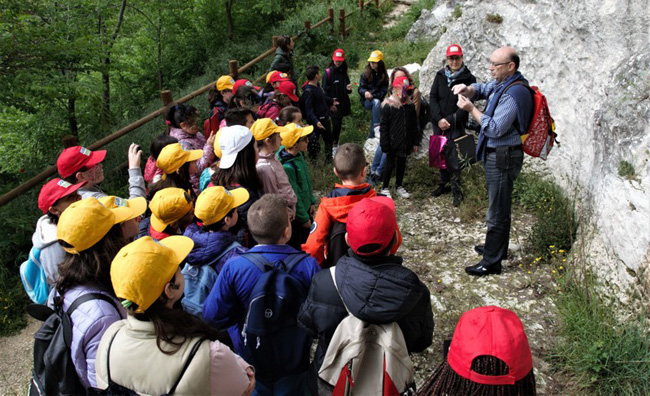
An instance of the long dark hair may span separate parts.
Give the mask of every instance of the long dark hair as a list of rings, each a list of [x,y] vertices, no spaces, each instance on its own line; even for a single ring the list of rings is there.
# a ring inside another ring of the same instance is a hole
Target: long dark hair
[[[259,95],[259,93],[256,89],[251,86],[244,86],[239,87],[231,100],[229,107],[234,108],[245,107],[249,109],[257,105],[262,105],[262,99]]]
[[[137,304],[132,304],[129,308],[130,313],[134,315],[137,320],[150,321],[154,326],[154,331],[156,335],[156,342],[159,349],[164,354],[171,355],[179,351],[181,346],[185,343],[187,339],[198,337],[206,338],[212,341],[218,339],[218,331],[199,318],[187,312],[180,308],[168,308],[165,305],[168,300],[164,292],[144,313],[135,314],[134,312],[137,308]],[[171,345],[171,349],[163,349],[163,342]],[[176,276],[175,274],[170,281],[171,284],[175,284]]]
[[[381,60],[377,62],[378,64],[377,73],[380,77],[382,83],[388,83],[388,76],[386,67],[384,62],[385,61]],[[369,82],[373,82],[373,70],[369,62],[363,72],[365,79]]]
[[[155,159],[157,159],[160,153],[164,147],[170,144],[178,143],[178,140],[174,137],[167,134],[163,134],[158,136],[153,139],[150,148],[150,155]]]
[[[178,104],[176,105],[171,105],[167,108],[166,113],[165,119],[169,121],[171,126],[177,128],[181,128],[180,124],[197,117],[197,109],[192,106],[187,106],[183,104]]]
[[[76,286],[91,284],[102,290],[115,294],[113,288],[110,276],[110,268],[112,260],[122,247],[128,244],[123,235],[121,225],[116,223],[101,240],[91,247],[76,254],[66,254],[64,261],[59,266],[59,277],[57,281],[56,288],[59,295],[63,296],[67,291]],[[58,241],[63,247],[72,247],[63,241]]]
[[[165,188],[172,187],[177,187],[189,192],[193,199],[197,199],[191,183],[189,170],[190,162],[187,162],[181,166],[178,171],[170,174],[166,174],[164,178],[159,180],[150,186],[147,198],[150,201],[157,192]]]
[[[418,396],[470,395],[483,396],[523,396],[536,395],[536,389],[534,371],[532,370],[523,378],[511,385],[486,385],[478,383],[462,377],[454,371],[446,360],[437,369],[421,388],[417,392]],[[482,355],[474,359],[471,365],[471,369],[479,374],[496,376],[499,375],[507,375],[509,372],[508,366],[501,360],[495,357]]]
[[[290,36],[286,35],[281,35],[283,36],[278,37],[277,42],[278,47],[282,49],[287,55],[291,55],[291,50],[289,50],[288,46],[290,45],[291,41],[292,40]]]
[[[255,191],[261,191],[262,184],[260,180],[256,169],[255,152],[255,140],[253,137],[246,147],[239,152],[233,165],[227,169],[223,169],[219,168],[212,176],[212,182],[216,185],[223,186],[227,188],[237,184]]]

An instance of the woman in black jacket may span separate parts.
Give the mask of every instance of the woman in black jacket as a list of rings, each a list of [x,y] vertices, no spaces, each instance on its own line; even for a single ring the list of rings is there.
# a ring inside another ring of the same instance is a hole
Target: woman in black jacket
[[[332,61],[326,70],[322,80],[322,88],[326,95],[335,101],[336,106],[336,110],[331,112],[333,149],[332,152],[333,157],[337,149],[342,127],[343,117],[347,116],[351,114],[351,103],[348,95],[352,92],[352,85],[349,78],[348,72],[348,66],[345,60],[345,53],[343,49],[336,49],[332,57]]]
[[[453,94],[451,89],[454,85],[461,84],[469,85],[476,82],[475,78],[463,62],[463,55],[461,47],[455,43],[447,48],[447,65],[437,72],[430,93],[430,110],[434,131],[438,135],[445,135],[449,140],[456,139],[464,135],[469,113],[457,107],[458,96]],[[449,191],[453,192],[453,206],[459,207],[463,197],[460,187],[460,169],[440,169],[441,181],[437,189],[433,191],[432,196],[437,197]],[[457,157],[459,153],[454,149],[450,150],[450,154]],[[458,159],[454,157],[453,162],[458,163]]]

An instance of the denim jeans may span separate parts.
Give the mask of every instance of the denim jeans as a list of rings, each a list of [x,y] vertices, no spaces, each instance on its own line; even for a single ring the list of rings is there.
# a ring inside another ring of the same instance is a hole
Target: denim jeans
[[[486,184],[489,200],[489,204],[486,216],[487,226],[484,253],[480,264],[487,267],[499,264],[503,258],[507,255],[511,222],[511,201],[514,181],[518,176],[521,170],[523,162],[523,152],[520,147],[515,149],[499,152],[488,152],[484,164]]]
[[[371,166],[371,172],[381,176],[384,170],[386,162],[386,154],[382,153],[381,146],[378,146],[374,155],[373,160]]]
[[[372,114],[371,122],[369,131],[368,138],[374,138],[374,126],[378,126],[380,122],[381,114],[381,101],[378,99],[372,99],[372,101],[364,98],[363,105],[366,110],[371,110]]]
[[[255,389],[252,394],[252,396],[299,396],[308,395],[306,372],[301,374],[291,375],[280,378],[273,382],[269,383],[262,379],[257,379]]]

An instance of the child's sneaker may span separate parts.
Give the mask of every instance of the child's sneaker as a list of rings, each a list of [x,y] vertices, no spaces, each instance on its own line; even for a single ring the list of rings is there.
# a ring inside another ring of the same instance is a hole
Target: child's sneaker
[[[338,146],[334,146],[333,148],[332,146],[332,158],[334,158],[334,156],[335,156],[338,149]]]
[[[410,194],[404,187],[400,186],[396,188],[396,192],[401,198],[406,199],[410,198]]]
[[[384,188],[380,191],[379,195],[382,195],[392,199],[392,197],[389,189],[388,188]]]

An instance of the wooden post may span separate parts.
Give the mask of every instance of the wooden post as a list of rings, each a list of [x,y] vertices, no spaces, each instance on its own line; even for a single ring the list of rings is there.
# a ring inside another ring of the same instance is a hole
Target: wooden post
[[[379,0],[374,0],[376,8],[377,7],[379,7]]]
[[[238,78],[238,69],[239,69],[237,60],[229,60],[229,74],[233,79],[237,80]]]
[[[331,8],[328,9],[328,14],[330,26],[330,34],[333,34],[334,32],[334,10]]]
[[[359,0],[359,9],[361,13],[363,13],[364,5],[365,0]]]
[[[166,106],[173,102],[173,95],[171,91],[169,90],[163,90],[165,91],[161,91],[160,95],[164,106]]]
[[[278,36],[273,36],[273,48],[277,48],[278,46],[277,42],[278,40]]]
[[[311,25],[310,21],[306,20],[304,23],[305,31],[309,32],[310,28],[311,30]]]
[[[345,14],[345,9],[340,9],[339,15],[340,27],[340,33],[342,37],[345,37],[346,33],[345,24],[345,18],[346,12]]]

